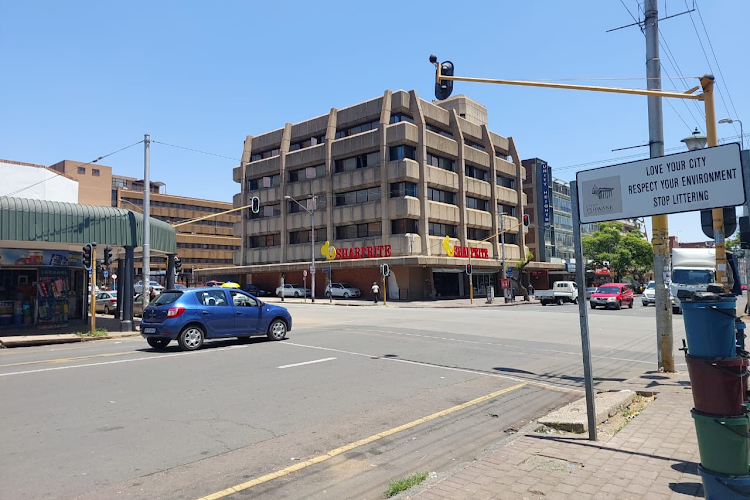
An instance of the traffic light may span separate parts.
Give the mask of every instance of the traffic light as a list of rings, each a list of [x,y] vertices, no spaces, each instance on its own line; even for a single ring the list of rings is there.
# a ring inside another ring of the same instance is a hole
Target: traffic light
[[[108,246],[104,247],[103,262],[105,267],[109,267],[112,261],[112,247]]]
[[[453,80],[442,80],[436,81],[435,88],[435,95],[438,100],[444,100],[451,96],[453,88]],[[441,63],[437,63],[436,58],[434,62],[431,55],[431,61],[436,64],[436,74],[439,68],[440,76],[454,76],[454,66],[452,62],[448,61]]]
[[[260,202],[259,198],[256,196],[252,198],[251,203],[251,208],[252,212],[256,214],[259,213],[260,207]]]
[[[92,267],[92,246],[89,242],[82,248],[83,254],[83,264],[86,270],[90,270]]]
[[[389,265],[387,264],[384,264],[380,265],[380,273],[382,276],[387,277],[389,274]]]
[[[465,271],[467,275],[471,276],[472,274],[472,264],[466,264],[466,267]]]
[[[175,274],[179,274],[181,270],[181,262],[180,258],[175,256],[174,260],[174,264]]]
[[[526,228],[527,227],[530,225],[530,219],[528,214],[524,214],[523,217],[523,224]]]

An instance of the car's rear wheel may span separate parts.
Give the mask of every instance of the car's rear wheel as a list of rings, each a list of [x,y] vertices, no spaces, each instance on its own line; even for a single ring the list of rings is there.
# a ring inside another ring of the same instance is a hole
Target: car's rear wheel
[[[104,305],[104,314],[110,314],[110,310],[108,305]]]
[[[286,336],[287,332],[287,326],[285,322],[279,319],[275,319],[270,325],[267,334],[267,336],[270,340],[277,341],[283,340]]]
[[[556,299],[556,304],[560,306],[563,305],[564,301],[563,298],[560,297]]]
[[[326,298],[330,298],[328,299],[332,298],[332,295],[330,291],[326,292]]]
[[[573,304],[577,304],[576,305],[578,304],[578,299],[577,297],[573,300]]]
[[[205,334],[201,327],[195,325],[191,325],[184,328],[179,335],[178,340],[181,349],[191,351],[199,349],[202,345],[204,340]]]
[[[540,302],[542,306],[546,306],[547,304],[547,302],[543,300],[540,301]]]
[[[170,343],[170,339],[169,339],[148,338],[147,341],[150,346],[155,349],[165,349],[168,345]]]

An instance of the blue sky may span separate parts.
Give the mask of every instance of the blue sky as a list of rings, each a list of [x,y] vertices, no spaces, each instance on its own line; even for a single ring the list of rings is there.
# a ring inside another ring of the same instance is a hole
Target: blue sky
[[[259,134],[381,95],[385,89],[415,89],[422,98],[432,100],[434,68],[427,60],[432,52],[456,65],[456,75],[538,80],[570,80],[574,83],[645,88],[645,38],[636,26],[608,33],[604,31],[631,23],[639,8],[637,0],[502,2],[383,1],[370,3],[343,1],[303,2],[216,1],[110,2],[15,2],[0,0],[2,70],[0,158],[50,165],[64,159],[89,161],[137,142],[148,132],[153,140],[228,157],[211,156],[159,144],[151,146],[152,179],[166,182],[170,194],[229,201],[241,188],[231,180],[246,134]],[[613,149],[648,143],[646,97],[462,83],[457,82],[454,90],[487,105],[491,130],[516,139],[522,158],[539,157],[548,161],[557,177],[569,181],[587,162],[602,166],[646,157],[647,147],[612,153]],[[745,0],[696,0],[698,11],[659,23],[663,37],[662,62],[671,77],[679,76],[667,56],[666,46],[686,78],[714,70],[724,99],[717,95],[717,118],[730,117],[748,120],[746,134],[750,134],[750,99],[742,86],[750,79],[747,52],[750,3]],[[664,103],[665,149],[677,148],[694,127],[706,130],[701,112],[692,102],[671,102],[675,110]],[[118,174],[143,177],[142,144],[102,160]],[[684,241],[703,240],[697,214],[670,215],[670,232]],[[660,17],[686,11],[685,0],[659,1]],[[669,80],[663,71],[663,88],[684,89],[697,85],[697,80]],[[739,127],[719,124],[719,138],[739,136]]]

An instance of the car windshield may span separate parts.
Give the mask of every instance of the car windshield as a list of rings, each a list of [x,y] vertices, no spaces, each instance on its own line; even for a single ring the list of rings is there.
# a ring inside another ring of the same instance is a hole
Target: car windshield
[[[165,305],[172,304],[182,296],[182,292],[166,292],[157,296],[151,303],[153,305]]]
[[[346,283],[344,283],[340,285],[344,288],[354,288],[354,286],[351,286],[353,285]]]
[[[594,291],[598,289],[595,287],[589,287],[585,290],[590,291]]]
[[[673,283],[692,285],[699,285],[713,283],[714,281],[714,273],[709,270],[700,270],[678,269],[673,272],[673,277],[672,279]]]
[[[655,283],[653,282],[649,282],[649,283],[646,288],[647,289],[654,289],[655,287]]]
[[[621,291],[619,287],[609,286],[603,286],[598,289],[597,293],[608,294],[617,294]]]

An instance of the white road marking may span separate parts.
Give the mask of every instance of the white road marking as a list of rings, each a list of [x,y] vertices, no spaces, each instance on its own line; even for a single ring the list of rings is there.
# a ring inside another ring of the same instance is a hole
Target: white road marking
[[[277,368],[282,369],[301,366],[306,365],[318,363],[334,360],[338,359],[334,357],[329,357],[331,358],[326,358],[315,360],[298,363],[280,366]]]

